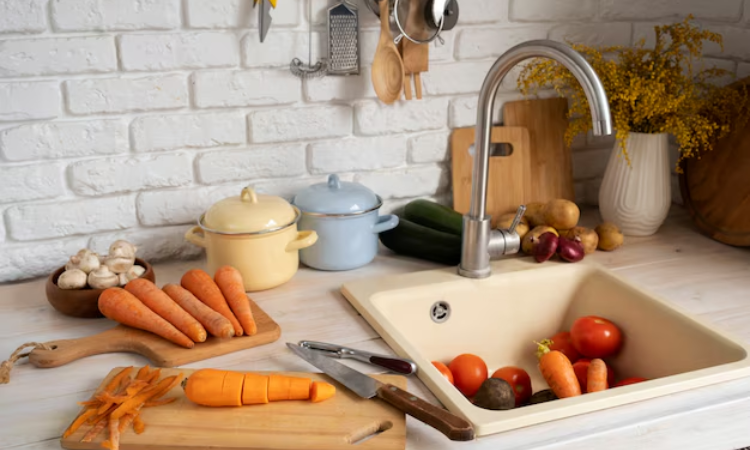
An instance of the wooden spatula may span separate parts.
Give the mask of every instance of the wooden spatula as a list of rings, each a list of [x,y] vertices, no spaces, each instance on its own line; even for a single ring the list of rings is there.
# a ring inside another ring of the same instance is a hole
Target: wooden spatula
[[[404,84],[409,84],[409,89],[404,91],[407,93],[407,99],[410,99],[411,85],[411,77],[414,80],[417,99],[422,99],[422,93],[421,72],[425,72],[429,70],[429,48],[428,44],[417,44],[404,37],[402,41],[402,51],[405,74]],[[406,30],[410,35],[414,34],[416,39],[423,39],[416,30],[423,30],[423,26],[420,25],[419,5],[420,1],[412,0],[410,4]]]

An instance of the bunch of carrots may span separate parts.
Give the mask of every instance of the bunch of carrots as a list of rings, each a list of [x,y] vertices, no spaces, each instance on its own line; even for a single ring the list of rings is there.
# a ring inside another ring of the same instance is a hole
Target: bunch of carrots
[[[90,426],[80,442],[91,442],[107,427],[109,432],[109,439],[102,443],[103,447],[112,450],[119,449],[120,436],[131,424],[135,433],[140,434],[144,432],[146,426],[140,416],[141,409],[170,403],[174,401],[175,397],[163,399],[161,398],[182,381],[182,374],[166,377],[160,380],[161,369],[151,370],[148,365],[140,369],[135,377],[131,377],[133,366],[125,368],[118,372],[102,390],[96,393],[88,401],[78,402],[86,408],[75,420],[63,434],[63,438],[69,437],[85,424]]]
[[[251,336],[257,333],[257,328],[244,287],[242,277],[238,270],[231,266],[224,266],[217,269],[213,279],[205,271],[197,269],[191,270],[184,274],[179,285],[169,283],[160,289],[152,282],[143,278],[138,278],[129,282],[122,288],[109,288],[103,291],[98,300],[99,309],[105,316],[122,324],[151,332],[185,348],[193,348],[195,343],[205,342],[208,334],[222,338],[246,335]]]

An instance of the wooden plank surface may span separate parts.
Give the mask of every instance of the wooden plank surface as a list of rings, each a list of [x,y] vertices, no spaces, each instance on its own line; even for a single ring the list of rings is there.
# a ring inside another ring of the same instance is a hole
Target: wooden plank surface
[[[406,429],[404,414],[381,401],[361,398],[324,374],[300,372],[259,372],[266,374],[274,373],[288,376],[309,378],[334,384],[338,390],[332,399],[314,404],[308,401],[284,401],[252,406],[215,408],[196,405],[187,399],[181,387],[174,388],[165,398],[174,397],[178,399],[172,403],[142,410],[141,416],[146,425],[146,431],[138,436],[131,428],[122,434],[120,442],[122,450],[135,450],[145,448],[157,450],[184,450],[209,448],[217,450],[241,449],[246,450],[349,450],[355,442],[360,449],[400,450],[405,448]],[[90,443],[79,442],[89,428],[83,427],[70,436],[61,440],[62,448],[81,450],[96,450],[105,439],[108,433],[103,433]],[[395,375],[378,375],[379,380],[406,388],[406,377]],[[194,370],[163,369],[162,377],[182,374],[187,378]],[[97,388],[98,392],[122,368],[114,368]],[[369,439],[356,443],[380,430],[384,431]]]
[[[459,445],[464,450],[575,450],[605,447],[609,450],[656,449],[733,450],[750,445],[746,424],[750,422],[750,379],[732,382],[506,433]],[[669,219],[656,235],[643,238],[627,238],[625,246],[614,253],[596,252],[591,258],[650,291],[750,342],[750,276],[750,250],[725,246],[698,233],[684,210],[675,205]],[[288,350],[283,343],[305,339],[332,342],[379,353],[394,354],[339,293],[338,288],[345,281],[436,268],[436,264],[393,255],[385,249],[371,264],[360,269],[344,272],[320,272],[302,268],[291,282],[272,290],[254,294],[253,299],[283,327],[283,338],[273,343],[187,365],[191,368],[214,367],[246,371],[310,371],[311,367]],[[86,400],[111,367],[146,364],[145,358],[131,354],[109,354],[90,357],[55,369],[40,369],[22,362],[13,370],[10,385],[0,385],[0,448],[18,450],[58,450],[60,435],[79,409],[75,402]],[[86,320],[61,316],[48,305],[44,297],[44,279],[0,286],[0,355],[7,356],[22,342],[80,337],[111,328],[111,322],[104,319]],[[407,417],[407,450],[455,449],[458,445],[414,419]],[[179,281],[180,275],[190,268],[205,266],[202,260],[156,264],[157,275],[164,283]],[[408,378],[409,390],[432,402],[437,402],[416,378]],[[584,210],[582,223],[590,227],[598,221],[597,210]],[[343,360],[345,364],[366,372],[380,372],[374,366]]]

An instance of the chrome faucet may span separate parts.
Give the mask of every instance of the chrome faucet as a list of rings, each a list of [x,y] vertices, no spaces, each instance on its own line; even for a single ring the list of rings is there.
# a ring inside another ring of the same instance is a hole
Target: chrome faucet
[[[461,276],[472,278],[484,278],[490,275],[490,258],[518,252],[521,246],[519,235],[514,230],[524,212],[525,206],[520,208],[509,230],[491,230],[490,218],[486,213],[486,205],[493,109],[498,88],[505,77],[515,65],[529,58],[540,57],[553,59],[565,66],[575,77],[582,86],[589,102],[593,123],[593,134],[598,135],[607,135],[612,133],[611,117],[605,90],[599,78],[584,57],[566,45],[551,40],[533,40],[515,46],[504,53],[493,65],[486,77],[479,95],[476,132],[476,151],[474,157],[470,211],[463,218],[462,253],[458,271]]]

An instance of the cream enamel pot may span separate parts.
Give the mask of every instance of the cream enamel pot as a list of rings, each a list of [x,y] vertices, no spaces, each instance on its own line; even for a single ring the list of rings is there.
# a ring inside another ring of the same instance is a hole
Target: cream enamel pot
[[[218,268],[224,265],[234,266],[242,274],[245,291],[258,291],[273,288],[290,280],[296,274],[299,264],[299,251],[316,243],[318,237],[315,231],[298,231],[297,224],[301,216],[300,211],[280,197],[257,194],[250,188],[244,188],[240,196],[227,198],[216,203],[199,219],[198,225],[190,229],[184,237],[187,241],[206,249],[208,270],[212,276]]]

